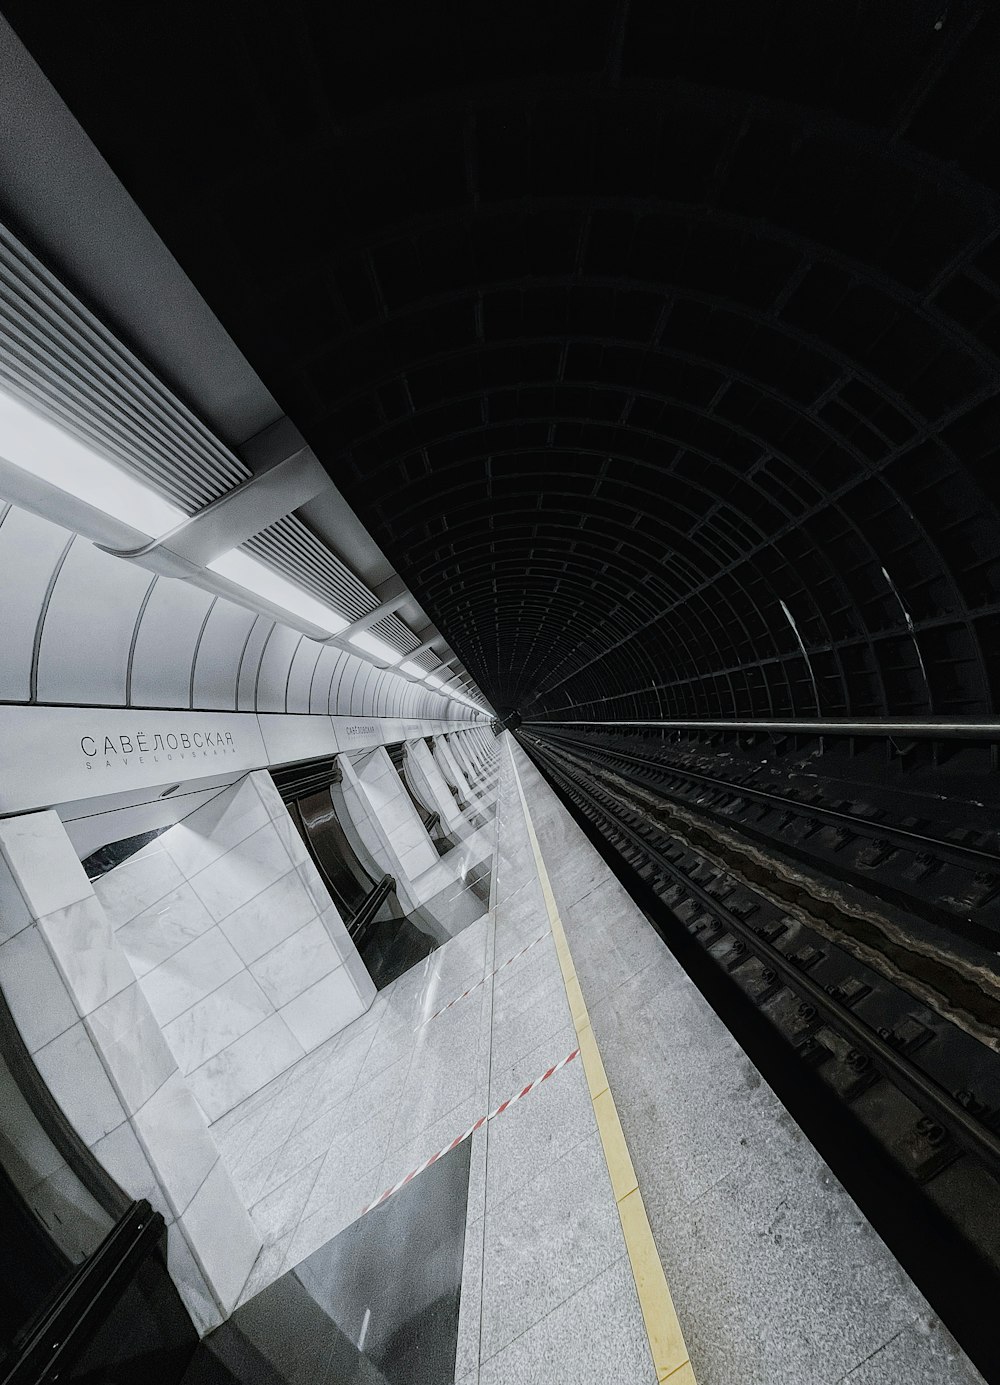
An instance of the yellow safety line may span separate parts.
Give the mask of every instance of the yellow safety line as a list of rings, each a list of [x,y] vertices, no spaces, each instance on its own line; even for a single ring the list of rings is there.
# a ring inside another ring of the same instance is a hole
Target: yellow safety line
[[[615,1198],[658,1382],[670,1381],[670,1385],[696,1385],[680,1325],[655,1244],[621,1124],[575,970],[574,964],[512,752],[511,762],[576,1032],[583,1066]]]

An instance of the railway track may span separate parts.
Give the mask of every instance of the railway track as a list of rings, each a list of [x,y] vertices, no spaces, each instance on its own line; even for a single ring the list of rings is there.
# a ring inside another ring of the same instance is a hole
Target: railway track
[[[948,1230],[952,1250],[981,1290],[989,1279],[1000,1286],[1000,937],[995,911],[1000,864],[985,832],[974,840],[941,838],[924,830],[742,785],[628,750],[521,730],[518,738],[632,882],[654,903],[650,916],[673,946],[681,935],[724,980],[720,994],[738,993],[779,1040],[780,1072],[767,1074],[783,1099],[804,1081],[820,1089],[826,1108],[826,1144],[835,1143],[844,1119],[882,1154],[893,1190]],[[831,871],[824,852],[838,855],[837,840],[815,841],[824,832],[839,832],[840,871]],[[979,902],[956,910],[948,899],[970,898],[974,884]],[[868,879],[870,864],[891,862],[893,871]],[[815,1140],[836,1168],[836,1151]]]

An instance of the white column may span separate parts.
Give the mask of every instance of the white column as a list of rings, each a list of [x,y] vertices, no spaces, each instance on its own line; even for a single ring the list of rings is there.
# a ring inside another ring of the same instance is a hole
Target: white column
[[[196,1325],[203,1333],[219,1323],[235,1306],[262,1243],[167,1043],[57,814],[47,811],[0,820],[0,888],[4,940],[0,945],[0,988],[35,1065],[66,1117],[92,1153],[130,1197],[148,1197],[168,1222],[168,1267]]]

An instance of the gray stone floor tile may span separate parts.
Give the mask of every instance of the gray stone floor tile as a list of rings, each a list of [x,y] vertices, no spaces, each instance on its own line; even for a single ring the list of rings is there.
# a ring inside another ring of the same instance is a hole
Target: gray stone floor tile
[[[498,1071],[513,1066],[521,1057],[530,1052],[551,1035],[564,1027],[571,1017],[564,984],[560,974],[542,982],[530,997],[494,995],[493,1052],[493,1070]]]
[[[841,1378],[843,1385],[943,1385],[984,1385],[982,1377],[937,1318],[923,1314],[915,1319],[880,1349],[855,1368]]]
[[[647,1205],[652,1227],[683,1328],[699,1385],[729,1385],[733,1379],[767,1380],[778,1385],[821,1385],[834,1381],[900,1331],[921,1310],[921,1297],[853,1204],[812,1150],[776,1138],[768,1156],[714,1184],[697,1202],[670,1217]]]
[[[377,1115],[387,1112],[395,1113],[407,1080],[410,1063],[407,1056],[375,1075],[364,1083],[358,1082],[349,1096],[337,1105],[336,1109],[341,1115],[341,1130],[345,1135],[365,1124]]]
[[[656,1380],[627,1257],[624,1255],[480,1367],[480,1385],[655,1385]],[[758,1385],[750,1376],[736,1376],[729,1385]]]
[[[514,1063],[504,1066],[497,1061],[491,1062],[491,1076],[489,1098],[491,1109],[542,1074],[551,1066],[564,1058],[579,1045],[575,1027],[568,1017],[564,1024],[550,1033],[530,1050],[517,1059]],[[554,1075],[550,1082],[554,1081],[562,1073]]]
[[[462,1101],[475,1095],[477,1083],[477,1069],[474,1057],[471,1062],[464,1062],[438,1070],[426,1069],[411,1074],[401,1095],[389,1147],[393,1151],[415,1139]]]
[[[308,1208],[295,1230],[290,1242],[284,1268],[289,1270],[358,1219],[364,1207],[374,1199],[378,1191],[377,1166],[366,1172],[340,1178],[330,1189],[330,1195],[321,1206],[314,1210]]]
[[[302,1220],[310,1219],[332,1203],[354,1213],[342,1224],[347,1225],[359,1215],[362,1207],[382,1190],[379,1179],[390,1114],[383,1113],[337,1142],[320,1161],[320,1166],[308,1198],[302,1207]],[[359,1188],[371,1189],[366,1195],[359,1197],[356,1191],[350,1195],[355,1199],[345,1198],[344,1191]]]
[[[511,1189],[506,1197],[488,1202],[485,1223],[483,1286],[482,1359],[490,1358],[623,1255],[625,1247],[599,1139],[596,1134],[575,1147],[528,1183]]]
[[[389,1188],[437,1151],[444,1148],[472,1125],[484,1113],[474,1097],[467,1097],[411,1139],[388,1152],[381,1162],[380,1191]],[[472,1179],[476,1178],[477,1186],[484,1178],[484,1169],[472,1169],[470,1177],[470,1201]],[[477,1200],[482,1201],[483,1194],[477,1188]]]
[[[538,1174],[595,1134],[596,1127],[582,1066],[574,1061],[490,1123],[487,1168],[487,1203],[493,1204],[531,1181]],[[512,1095],[519,1088],[515,1085],[505,1095]],[[542,1066],[536,1076],[546,1069]]]
[[[282,1272],[287,1254],[294,1232],[290,1231],[262,1248],[240,1297],[241,1303],[253,1297],[279,1276]]]
[[[484,1219],[482,1215],[466,1225],[455,1371],[456,1380],[460,1380],[478,1368],[480,1353],[484,1235]]]
[[[268,1176],[260,1188],[259,1196],[264,1197],[304,1167],[310,1164],[320,1155],[325,1155],[343,1132],[342,1115],[339,1107],[333,1107],[324,1112],[319,1118],[290,1137],[273,1158]]]
[[[322,1153],[309,1164],[299,1169],[288,1179],[254,1204],[250,1210],[253,1221],[267,1244],[295,1229],[309,1200],[326,1155]]]

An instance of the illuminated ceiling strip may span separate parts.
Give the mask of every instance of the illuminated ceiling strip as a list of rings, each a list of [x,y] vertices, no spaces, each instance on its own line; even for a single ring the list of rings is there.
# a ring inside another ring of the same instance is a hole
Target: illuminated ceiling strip
[[[348,628],[349,623],[345,617],[284,578],[271,568],[238,549],[233,549],[210,562],[207,570],[217,573],[252,594],[260,597],[333,636]]]
[[[187,518],[185,513],[69,433],[10,394],[0,390],[0,459],[22,472],[151,538],[175,527]]]

